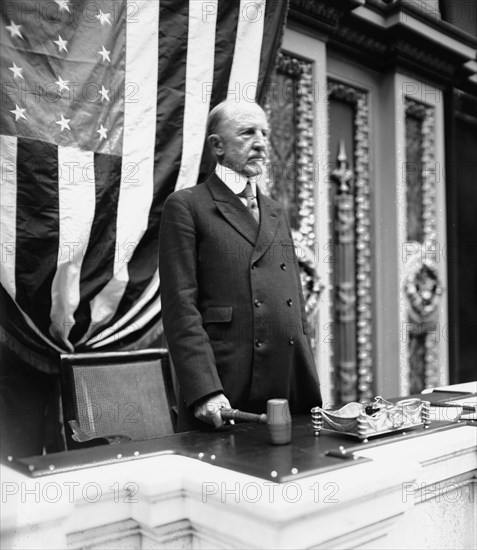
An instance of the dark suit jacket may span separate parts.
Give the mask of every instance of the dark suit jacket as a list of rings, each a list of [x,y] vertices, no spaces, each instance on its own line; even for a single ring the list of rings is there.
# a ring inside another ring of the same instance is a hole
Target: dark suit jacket
[[[321,404],[319,384],[309,340],[298,266],[286,215],[279,203],[259,193],[258,198],[261,216],[259,227],[242,202],[214,173],[205,183],[172,193],[165,202],[160,235],[160,274],[163,318],[166,337],[186,408],[207,395],[223,391],[233,407],[252,412],[266,412],[266,401],[271,398],[288,398],[292,413],[308,413],[311,407]]]

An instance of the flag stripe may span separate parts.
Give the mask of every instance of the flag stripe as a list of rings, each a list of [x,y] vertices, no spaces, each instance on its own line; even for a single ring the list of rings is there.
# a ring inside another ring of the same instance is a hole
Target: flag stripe
[[[124,325],[139,315],[140,315],[141,311],[145,310],[145,306],[155,299],[158,303],[159,299],[157,293],[159,289],[159,274],[157,269],[154,275],[148,286],[139,300],[129,309],[125,315],[114,323],[105,328],[97,335],[89,340],[90,345],[115,334],[124,327]],[[130,332],[135,331],[133,326]],[[105,340],[104,345],[108,344]]]
[[[211,109],[226,98],[227,92],[233,61],[235,54],[237,29],[239,16],[239,10],[240,6],[239,2],[220,2],[218,11],[214,58],[214,72],[212,93],[210,103]]]
[[[152,154],[155,138],[155,129],[152,123],[156,116],[156,89],[155,85],[157,70],[157,24],[159,3],[145,0],[128,2],[136,12],[137,24],[127,25],[126,46],[126,62],[127,86],[132,82],[137,88],[137,101],[126,100],[124,116],[123,161],[117,219],[117,245],[114,263],[113,277],[91,301],[91,324],[85,338],[89,338],[98,327],[102,327],[112,319],[120,303],[129,280],[128,265],[133,252],[142,238],[146,229],[153,196],[153,171]]]
[[[161,61],[158,74],[157,88],[158,107],[156,125],[155,170],[154,176],[158,202],[162,205],[169,193],[173,191],[176,183],[182,150],[186,71],[187,40],[188,32],[188,10],[189,2],[185,0],[169,0],[161,2],[161,15],[159,23],[159,57]]]
[[[141,313],[141,317],[139,321],[135,319],[123,329],[113,336],[106,339],[106,345],[104,340],[91,345],[91,348],[101,351],[105,351],[113,349],[141,349],[153,346],[157,346],[157,342],[163,331],[162,319],[160,317],[161,303],[160,299],[154,301],[151,305],[146,307],[144,312]]]
[[[113,270],[115,255],[116,241],[117,208],[121,178],[121,157],[96,153],[94,159],[95,199],[94,217],[88,245],[82,265],[80,287],[80,303],[75,313],[75,324],[70,334],[70,340],[77,344],[85,333],[91,321],[90,301],[107,283],[113,275]]]
[[[265,21],[260,59],[260,70],[258,78],[257,95],[257,101],[260,101],[263,97],[267,87],[270,83],[268,81],[273,70],[275,59],[275,53],[279,50],[284,30],[283,24],[286,19],[288,6],[288,2],[278,0],[267,0],[265,12]]]
[[[16,212],[17,192],[17,138],[3,135],[0,138],[0,152],[1,174],[0,197],[0,209],[1,217],[0,221],[1,245],[0,280],[5,289],[14,300],[16,294],[15,275]]]
[[[3,286],[0,286],[0,302],[2,315],[0,315],[0,342],[13,350],[15,354],[21,357],[31,365],[43,371],[49,373],[58,371],[58,365],[55,359],[58,357],[58,352],[62,350],[56,347],[55,344],[42,337],[41,333],[28,322],[24,314],[6,291]]]
[[[187,67],[185,87],[185,100],[183,133],[188,139],[183,141],[181,164],[175,188],[176,190],[196,185],[199,172],[202,149],[196,145],[205,142],[206,126],[210,99],[206,91],[206,86],[212,87],[214,64],[215,37],[217,14],[217,2],[208,2],[206,7],[210,10],[204,14],[204,5],[200,2],[191,2],[189,10],[188,47],[187,52]]]
[[[227,98],[236,101],[254,101],[256,97],[256,83],[258,79],[260,63],[260,56],[265,18],[265,0],[241,0],[236,40],[235,54],[232,66],[228,89]]]
[[[51,303],[51,287],[57,264],[59,241],[58,162],[56,145],[29,139],[19,138],[17,148],[17,203],[16,226],[16,302],[44,334],[49,334]]]
[[[220,1],[218,9],[214,57],[214,68],[213,81],[211,86],[206,86],[204,92],[206,97],[210,96],[210,107],[211,109],[226,98],[231,69],[235,51],[237,25],[239,14],[239,2],[226,2]],[[215,166],[215,161],[208,147],[204,146],[202,153],[202,157],[198,181],[202,182],[211,174]]]
[[[89,344],[93,347],[100,347],[108,345],[113,341],[128,336],[144,327],[151,319],[151,312],[154,311],[156,315],[159,315],[161,310],[161,301],[159,293],[159,276],[157,271],[156,274],[140,301],[132,307],[124,317],[112,325],[106,328],[94,338],[90,339]]]
[[[144,309],[139,319],[134,321],[112,336],[107,337],[98,344],[92,344],[91,348],[97,348],[108,345],[114,342],[127,337],[134,333],[143,329],[155,318],[157,319],[161,310],[161,302],[159,298],[153,302],[150,306]]]
[[[32,320],[22,309],[18,303],[12,303],[16,298],[16,259],[17,241],[16,237],[17,231],[16,223],[17,213],[17,156],[18,140],[14,137],[1,135],[0,141],[1,182],[0,189],[0,224],[1,246],[0,281],[3,287],[0,297],[2,308],[2,319],[9,328],[9,332],[1,331],[3,341],[12,337],[16,342],[15,334],[19,336],[23,342],[28,341],[31,350],[35,353],[35,347],[41,346],[38,341],[46,342],[49,348],[58,351],[62,351],[55,343],[43,335]],[[49,363],[36,365],[46,371],[50,372]],[[4,291],[8,292],[9,296],[5,296]],[[52,366],[51,371],[56,367]]]
[[[155,52],[148,55],[142,54],[147,60],[160,58],[160,63],[157,69],[157,103],[154,160],[154,202],[147,218],[148,229],[135,249],[129,263],[129,277],[128,284],[116,313],[109,323],[115,326],[128,311],[141,297],[158,270],[158,241],[160,214],[164,200],[173,189],[177,179],[182,149],[186,68],[189,4],[188,0],[163,0],[160,5],[158,32],[158,39]],[[149,84],[153,83],[155,69],[148,70],[145,78],[149,78]]]
[[[56,344],[53,340],[46,336],[43,332],[39,330],[37,325],[31,318],[17,303],[18,309],[27,325],[32,332],[32,333],[37,335],[43,342],[47,343],[49,347],[59,352],[65,351],[64,349]]]
[[[69,340],[70,331],[75,322],[74,315],[80,300],[80,282],[81,268],[90,236],[95,207],[95,185],[94,152],[82,151],[76,148],[59,146],[58,151],[59,183],[59,252],[56,272],[53,280],[51,292],[52,297],[51,318],[52,323],[50,334],[68,348],[73,349]]]

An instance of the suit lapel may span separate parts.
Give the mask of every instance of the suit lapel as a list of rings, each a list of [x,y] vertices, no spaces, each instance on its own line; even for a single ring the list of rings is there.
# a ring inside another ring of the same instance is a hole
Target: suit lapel
[[[240,200],[214,173],[208,179],[205,183],[210,191],[213,200],[217,208],[228,223],[255,247],[252,257],[252,261],[256,261],[265,254],[273,243],[278,227],[282,210],[281,206],[275,201],[263,194],[257,188],[260,212],[260,226],[258,227],[255,221],[245,206]]]
[[[258,237],[255,243],[255,249],[252,255],[252,262],[254,262],[261,258],[273,244],[280,220],[280,216],[282,212],[282,208],[279,204],[257,190],[259,200],[260,216],[260,227]]]
[[[259,230],[257,224],[245,206],[240,200],[214,173],[205,183],[210,191],[213,200],[217,208],[225,219],[230,225],[253,245],[256,243]]]

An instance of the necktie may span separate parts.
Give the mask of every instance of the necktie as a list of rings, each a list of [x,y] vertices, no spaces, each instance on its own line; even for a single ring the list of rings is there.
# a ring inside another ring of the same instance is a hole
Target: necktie
[[[247,203],[247,207],[250,212],[258,224],[259,222],[260,214],[257,201],[255,196],[253,195],[251,186],[250,181],[247,181],[245,188],[242,192],[238,193],[238,196],[246,198]]]

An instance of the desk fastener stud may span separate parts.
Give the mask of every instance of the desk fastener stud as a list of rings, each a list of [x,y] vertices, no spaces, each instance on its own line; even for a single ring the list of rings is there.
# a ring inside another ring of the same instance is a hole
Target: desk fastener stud
[[[353,453],[348,453],[341,445],[338,449],[334,450],[330,450],[325,453],[326,456],[329,456],[343,459],[348,460],[356,460],[357,456],[356,458]]]

